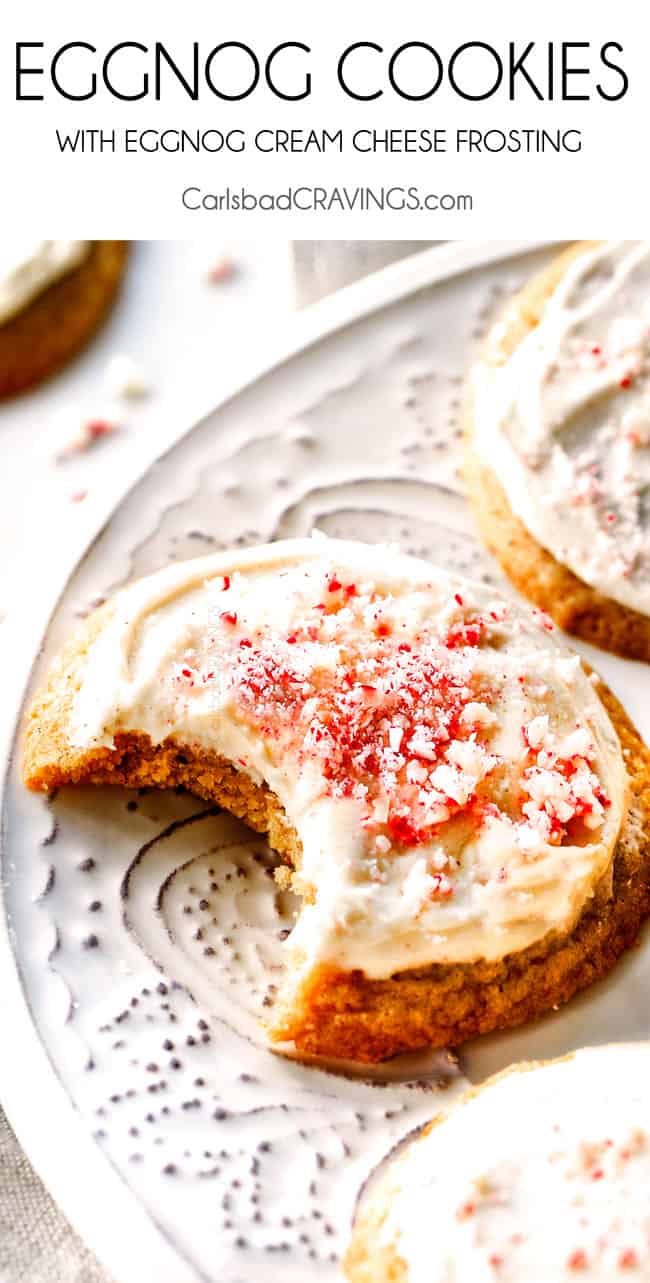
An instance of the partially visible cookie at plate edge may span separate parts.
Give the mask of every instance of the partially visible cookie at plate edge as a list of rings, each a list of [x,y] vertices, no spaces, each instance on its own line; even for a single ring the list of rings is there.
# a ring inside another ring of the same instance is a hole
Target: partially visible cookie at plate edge
[[[472,376],[468,397],[466,471],[469,490],[484,540],[518,588],[568,631],[600,647],[631,658],[650,661],[650,248],[642,242],[583,242],[564,252],[517,294],[492,329]]]
[[[128,259],[128,241],[44,241],[18,247],[12,258],[9,245],[0,263],[0,401],[21,392],[52,375],[83,347],[104,319],[119,289]]]
[[[648,1043],[589,1048],[552,1062],[516,1065],[468,1092],[389,1158],[369,1182],[357,1212],[344,1270],[351,1283],[440,1283],[506,1279],[510,1283],[565,1283],[574,1278],[610,1283],[626,1279],[650,1280],[650,1242],[647,1195],[650,1172],[650,1108],[647,1095],[650,1054]]]

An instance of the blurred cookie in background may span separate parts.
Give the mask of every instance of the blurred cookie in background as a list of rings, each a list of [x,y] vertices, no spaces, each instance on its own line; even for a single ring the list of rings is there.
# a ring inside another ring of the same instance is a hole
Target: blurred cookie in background
[[[84,345],[104,319],[118,291],[127,262],[129,245],[124,241],[30,241],[26,238],[19,243],[11,242],[0,250],[0,399],[8,398],[45,379],[71,358]]]

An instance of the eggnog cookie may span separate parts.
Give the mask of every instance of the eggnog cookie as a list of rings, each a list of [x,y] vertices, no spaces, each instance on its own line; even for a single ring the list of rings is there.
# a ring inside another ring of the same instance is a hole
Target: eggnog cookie
[[[567,630],[608,650],[650,662],[650,242],[587,242],[570,248],[517,296],[490,335],[483,356],[473,372],[467,458],[467,480],[483,536],[516,586]]]
[[[638,1044],[592,1048],[554,1062],[516,1066],[468,1093],[402,1149],[374,1179],[361,1203],[344,1269],[351,1283],[467,1283],[502,1279],[510,1283],[565,1283],[576,1278],[607,1283],[627,1279],[650,1280],[650,1106],[647,1087],[650,1070],[650,1046]]]
[[[496,599],[485,587],[459,581],[421,561],[385,548],[332,540],[295,540],[173,565],[124,589],[87,620],[60,657],[31,706],[23,769],[28,787],[46,791],[68,783],[185,786],[250,822],[286,860],[303,905],[286,946],[286,975],[271,1020],[270,1035],[307,1053],[370,1061],[424,1045],[444,1045],[519,1022],[559,1004],[609,969],[635,936],[650,907],[650,756],[617,703],[557,641],[549,617]]]
[[[118,241],[26,241],[18,244],[10,240],[0,252],[0,399],[8,397],[44,379],[72,356],[88,339],[103,319],[121,281],[128,253],[127,243]]]

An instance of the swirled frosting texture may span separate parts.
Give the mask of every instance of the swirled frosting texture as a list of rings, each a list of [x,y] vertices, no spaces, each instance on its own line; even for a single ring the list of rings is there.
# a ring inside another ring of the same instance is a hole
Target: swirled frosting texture
[[[90,243],[86,241],[33,241],[26,238],[21,240],[10,239],[0,247],[0,324],[7,321],[26,307],[45,289],[79,265],[88,254]]]
[[[650,1051],[647,1045],[591,1048],[562,1061],[531,1069],[516,1069],[491,1082],[411,1146],[387,1174],[393,1191],[379,1241],[391,1244],[408,1266],[407,1283],[568,1283],[571,1279],[594,1283],[650,1279],[650,1111],[647,1091]]]
[[[386,549],[334,541],[298,540],[173,566],[124,590],[114,601],[111,618],[91,647],[73,710],[71,737],[80,750],[111,744],[118,730],[144,731],[157,743],[169,736],[219,754],[276,793],[303,846],[301,877],[316,893],[305,906],[290,940],[310,961],[320,958],[379,977],[411,966],[503,956],[553,931],[570,929],[596,888],[607,887],[625,804],[626,777],[617,736],[578,659],[559,649],[546,616],[495,600],[488,590],[451,579],[427,564]]]
[[[481,458],[498,475],[511,507],[537,541],[590,586],[637,612],[650,616],[650,242],[608,242],[576,259],[547,303],[541,321],[500,368],[482,364],[475,371],[475,446]]]

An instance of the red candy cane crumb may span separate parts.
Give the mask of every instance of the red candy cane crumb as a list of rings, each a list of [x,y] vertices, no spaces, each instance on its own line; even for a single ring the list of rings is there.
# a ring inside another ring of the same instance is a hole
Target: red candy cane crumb
[[[577,1249],[567,1258],[567,1267],[573,1270],[582,1270],[588,1268],[588,1259],[584,1249]]]
[[[478,618],[453,625],[445,637],[445,645],[451,649],[461,648],[466,646],[477,647],[480,643],[485,626],[484,620]]]
[[[639,1264],[639,1260],[637,1252],[634,1249],[630,1248],[622,1251],[618,1259],[618,1264],[620,1269],[636,1268]]]
[[[221,256],[211,267],[208,272],[208,279],[211,284],[221,284],[231,279],[235,273],[235,265],[232,259],[226,256]]]
[[[539,626],[546,631],[552,632],[556,629],[553,621],[547,613],[533,607],[532,614]]]
[[[92,440],[96,440],[100,438],[111,434],[116,431],[116,425],[106,420],[97,419],[88,421],[85,430],[88,436]]]
[[[456,1216],[459,1221],[462,1221],[474,1215],[476,1210],[476,1205],[471,1201],[467,1201],[458,1208]]]

